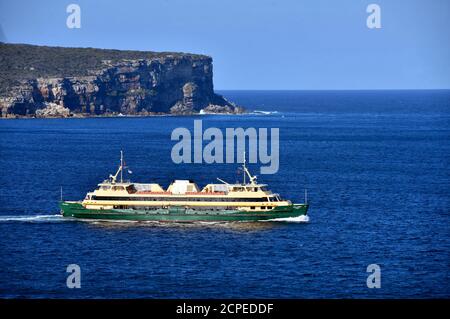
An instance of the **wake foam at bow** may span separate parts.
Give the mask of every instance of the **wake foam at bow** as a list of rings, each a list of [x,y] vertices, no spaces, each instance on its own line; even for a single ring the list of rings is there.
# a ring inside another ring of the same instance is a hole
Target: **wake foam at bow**
[[[305,215],[302,216],[294,217],[281,218],[277,218],[268,220],[266,220],[272,222],[274,221],[298,223],[306,223],[310,221],[309,216]]]

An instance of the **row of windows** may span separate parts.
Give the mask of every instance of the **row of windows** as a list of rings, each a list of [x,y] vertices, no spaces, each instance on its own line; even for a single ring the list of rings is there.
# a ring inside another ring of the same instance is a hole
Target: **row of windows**
[[[137,210],[154,211],[158,210],[162,208],[166,208],[167,210],[167,207],[138,207],[123,205],[116,205],[112,208],[117,209],[128,209]],[[194,208],[196,209],[190,208],[194,211],[216,211],[231,210],[235,210],[238,208],[236,207],[224,207],[220,208],[216,207],[202,207],[200,208]],[[274,207],[263,207],[259,207],[264,210],[269,210],[273,208]],[[171,209],[177,209],[177,208],[181,211],[183,211],[185,207],[174,207]],[[256,206],[253,206],[249,208],[253,210],[254,210]]]
[[[169,197],[171,198],[165,197],[128,197],[106,196],[98,196],[94,195],[90,198],[93,200],[100,200],[123,201],[182,201],[213,202],[269,202],[268,197],[260,198],[261,197],[255,198],[212,198],[204,197],[200,198],[186,197]],[[275,198],[271,199],[275,201]]]

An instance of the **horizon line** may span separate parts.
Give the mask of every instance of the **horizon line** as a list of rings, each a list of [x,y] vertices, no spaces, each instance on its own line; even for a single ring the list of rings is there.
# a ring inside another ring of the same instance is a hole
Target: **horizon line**
[[[289,91],[450,91],[450,88],[384,88],[380,89],[214,89],[214,91],[284,91],[288,92]]]

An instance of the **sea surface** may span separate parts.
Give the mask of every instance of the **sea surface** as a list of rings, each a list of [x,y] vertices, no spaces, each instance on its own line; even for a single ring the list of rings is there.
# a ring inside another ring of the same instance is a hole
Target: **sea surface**
[[[227,98],[256,112],[237,116],[212,115],[176,117],[57,119],[0,120],[0,297],[7,298],[371,298],[450,298],[450,91],[222,91]],[[296,202],[302,202],[306,188],[310,205],[309,219],[247,223],[160,224],[156,223],[82,222],[59,217],[58,202],[62,193],[64,200],[79,200],[117,169],[120,149],[124,151],[127,166],[134,173],[126,177],[138,182],[156,182],[166,187],[174,179],[193,179],[201,186],[220,178],[232,182],[243,177],[237,174],[237,164],[174,164],[171,159],[171,131],[179,127],[186,127],[192,131],[194,119],[203,119],[203,127],[231,128],[235,127],[280,128],[280,166],[277,174],[259,175],[259,165],[251,164],[250,169],[275,192]],[[66,285],[68,264],[78,264],[81,269],[81,288],[68,289]],[[366,283],[369,264],[378,264],[381,270],[381,288],[368,288]]]

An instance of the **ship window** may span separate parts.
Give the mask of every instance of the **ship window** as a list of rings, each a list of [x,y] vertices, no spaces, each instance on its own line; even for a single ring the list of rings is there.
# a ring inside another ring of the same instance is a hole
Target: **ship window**
[[[256,208],[253,206],[249,208],[253,209],[251,210],[254,210]]]
[[[130,186],[126,187],[127,192],[129,193],[133,193],[137,192],[137,191],[134,186],[135,185],[128,185]]]

